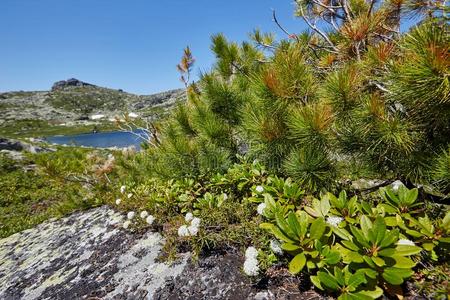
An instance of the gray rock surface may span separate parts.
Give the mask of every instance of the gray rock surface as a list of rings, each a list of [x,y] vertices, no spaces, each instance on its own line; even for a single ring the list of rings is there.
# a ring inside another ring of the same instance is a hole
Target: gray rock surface
[[[94,86],[94,85],[84,82],[74,78],[69,78],[71,79],[59,81],[54,83],[52,87],[52,90],[55,90],[64,88],[70,86],[75,86],[79,87],[84,86]]]
[[[149,232],[140,235],[131,233],[120,228],[124,217],[105,206],[74,214],[56,221],[49,221],[33,228],[0,240],[0,299],[110,299],[151,299],[155,291],[165,285],[167,279],[182,273],[189,255],[184,255],[179,261],[171,265],[157,261],[163,242],[162,237],[157,233]]]

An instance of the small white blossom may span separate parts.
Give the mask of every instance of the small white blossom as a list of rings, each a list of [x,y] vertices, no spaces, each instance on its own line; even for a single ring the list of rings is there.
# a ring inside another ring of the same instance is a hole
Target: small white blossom
[[[128,211],[127,217],[129,220],[133,219],[135,215],[135,212],[131,211],[129,213]]]
[[[125,193],[126,187],[127,186],[122,185],[120,188],[120,193],[123,194]]]
[[[244,263],[243,269],[246,275],[251,276],[257,276],[259,272],[259,268],[257,259],[253,258],[249,258],[251,259],[246,259]]]
[[[256,259],[258,255],[258,251],[255,247],[251,246],[246,249],[245,254],[246,259]]]
[[[148,212],[144,210],[144,212],[143,210],[140,214],[140,216],[142,219],[146,219],[148,215]]]
[[[115,203],[117,204],[115,205],[120,205],[121,201],[121,200],[119,197],[118,199],[116,199]]]
[[[262,193],[264,190],[264,188],[260,185],[259,184],[256,188],[256,190],[258,193]]]
[[[264,211],[266,208],[267,207],[266,203],[262,202],[264,203],[260,203],[257,208],[257,210],[258,214],[263,215]]]
[[[327,218],[326,222],[330,225],[336,227],[343,221],[345,220],[341,217],[335,216],[331,216]]]
[[[200,225],[201,219],[197,217],[194,217],[191,222],[191,225],[197,227]]]
[[[178,230],[178,234],[180,237],[184,237],[189,236],[189,234],[188,227],[185,225],[181,225],[183,226],[180,226]]]
[[[129,193],[127,196],[128,200],[129,199],[134,195],[131,193]]]
[[[153,224],[154,220],[155,220],[154,216],[150,215],[148,217],[147,215],[146,221],[149,225]]]
[[[197,226],[191,225],[187,227],[187,229],[189,233],[189,235],[194,236],[196,236],[198,232],[199,228]]]
[[[280,242],[276,240],[271,240],[270,243],[270,247],[273,252],[278,255],[282,255],[283,254],[283,250],[282,250]]]
[[[222,194],[224,200],[227,200],[228,199],[228,195],[225,193]]]
[[[185,220],[186,222],[190,222],[193,218],[193,214],[190,212],[188,212],[185,216]]]
[[[408,245],[413,246],[415,245],[413,241],[406,239],[400,239],[397,241],[397,245]]]
[[[391,184],[391,186],[394,191],[398,191],[401,185],[402,187],[403,183],[399,180],[397,180],[395,181]]]
[[[131,222],[127,220],[127,222],[126,220],[123,224],[123,228],[125,229],[129,229],[128,228],[131,224]]]

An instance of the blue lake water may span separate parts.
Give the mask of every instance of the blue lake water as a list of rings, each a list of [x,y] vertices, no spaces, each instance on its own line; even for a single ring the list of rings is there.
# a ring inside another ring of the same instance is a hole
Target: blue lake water
[[[111,132],[104,132],[81,134],[76,135],[58,136],[46,137],[46,140],[51,143],[59,144],[64,145],[62,144],[77,146],[97,147],[101,148],[114,147],[118,147],[120,148],[132,146],[134,145],[137,149],[140,149],[140,144],[144,141],[133,133],[127,132],[113,131]],[[138,134],[143,134],[143,131],[134,131]]]

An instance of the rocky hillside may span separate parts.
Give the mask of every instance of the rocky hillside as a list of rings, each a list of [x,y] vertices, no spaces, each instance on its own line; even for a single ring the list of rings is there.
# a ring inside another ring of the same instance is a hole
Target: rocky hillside
[[[50,91],[26,91],[0,93],[0,135],[13,135],[24,131],[24,126],[32,128],[54,126],[64,126],[69,127],[95,125],[104,125],[113,121],[115,117],[128,113],[133,116],[154,119],[164,114],[178,101],[184,101],[183,89],[173,90],[151,95],[137,95],[118,90],[101,87],[74,79],[55,82]]]

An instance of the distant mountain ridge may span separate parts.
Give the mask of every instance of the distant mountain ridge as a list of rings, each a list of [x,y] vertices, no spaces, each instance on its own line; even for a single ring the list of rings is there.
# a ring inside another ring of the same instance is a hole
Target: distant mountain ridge
[[[105,119],[110,119],[127,112],[132,112],[139,116],[147,118],[154,118],[158,117],[157,115],[166,113],[176,102],[185,100],[185,95],[183,89],[176,89],[150,95],[138,95],[114,89],[107,88],[84,82],[74,78],[55,82],[50,91],[24,91],[0,93],[0,124],[16,120],[41,120],[50,121],[55,124],[92,119],[93,115],[100,115]]]

